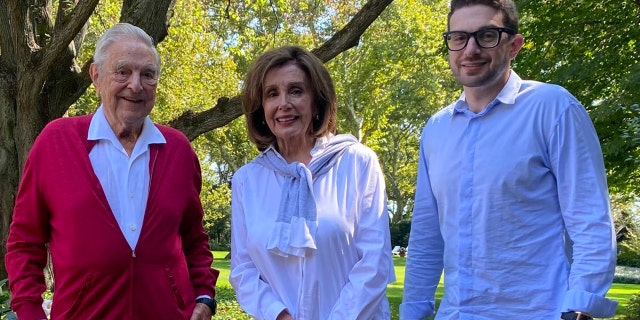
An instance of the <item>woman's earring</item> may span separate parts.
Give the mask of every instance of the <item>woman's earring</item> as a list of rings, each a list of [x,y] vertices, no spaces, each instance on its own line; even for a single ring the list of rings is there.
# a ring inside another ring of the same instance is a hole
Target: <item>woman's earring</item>
[[[315,114],[314,117],[314,118],[316,121],[320,121],[320,115],[319,114]]]

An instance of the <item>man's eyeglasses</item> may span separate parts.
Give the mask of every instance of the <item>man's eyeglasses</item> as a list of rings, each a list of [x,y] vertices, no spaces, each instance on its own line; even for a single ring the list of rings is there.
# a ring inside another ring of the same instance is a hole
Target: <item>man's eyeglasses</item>
[[[156,71],[152,70],[145,71],[143,70],[139,75],[139,81],[147,85],[153,86],[158,83],[158,77]],[[113,75],[116,81],[120,83],[125,83],[129,81],[133,75],[133,71],[125,69],[113,71]]]
[[[507,28],[486,28],[471,33],[462,31],[453,31],[442,33],[447,47],[449,51],[459,51],[465,49],[470,38],[473,37],[477,45],[482,48],[493,48],[499,45],[501,38],[502,32],[512,35],[516,33],[515,30]]]

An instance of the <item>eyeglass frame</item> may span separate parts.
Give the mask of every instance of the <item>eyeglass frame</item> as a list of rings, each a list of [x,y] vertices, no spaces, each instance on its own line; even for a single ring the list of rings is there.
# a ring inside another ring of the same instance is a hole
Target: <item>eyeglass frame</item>
[[[139,74],[140,81],[144,84],[151,86],[156,86],[159,80],[158,71],[154,69],[144,70]],[[131,80],[131,76],[135,72],[127,69],[122,69],[118,68],[117,70],[112,72],[112,77],[113,75],[115,81],[119,83],[125,83]]]
[[[478,47],[486,49],[496,48],[501,43],[502,37],[502,33],[506,33],[510,35],[514,35],[517,34],[517,31],[510,28],[500,27],[490,27],[488,28],[482,28],[474,32],[456,31],[452,31],[444,32],[442,35],[444,39],[445,45],[449,51],[459,51],[463,50],[467,47],[469,40],[473,37]],[[487,31],[488,30],[493,30],[498,32],[498,39],[495,45],[488,47],[482,45],[478,40],[477,36],[479,32]],[[461,33],[466,34],[467,38],[465,44],[459,49],[452,50],[450,47],[447,38],[453,33]]]

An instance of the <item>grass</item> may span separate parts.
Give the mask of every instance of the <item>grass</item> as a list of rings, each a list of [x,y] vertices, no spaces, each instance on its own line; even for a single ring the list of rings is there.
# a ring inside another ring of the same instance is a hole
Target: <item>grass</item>
[[[218,313],[213,319],[223,319],[227,320],[236,319],[252,319],[244,313],[236,301],[234,292],[229,283],[228,279],[230,271],[230,260],[223,260],[228,252],[218,251],[214,251],[214,268],[220,270],[220,274],[217,285]],[[398,307],[402,300],[402,295],[404,280],[405,262],[405,258],[394,257],[395,272],[397,281],[388,285],[387,290],[387,295],[391,306],[392,316],[393,320],[398,319]],[[614,283],[608,293],[606,297],[619,301],[619,305],[617,311],[615,319],[622,319],[628,300],[632,295],[640,293],[640,284],[628,284]],[[635,279],[640,279],[640,269],[634,269],[618,267],[615,275],[622,274],[626,277],[638,277]],[[436,292],[436,296],[438,300],[442,297],[443,291],[441,285]]]

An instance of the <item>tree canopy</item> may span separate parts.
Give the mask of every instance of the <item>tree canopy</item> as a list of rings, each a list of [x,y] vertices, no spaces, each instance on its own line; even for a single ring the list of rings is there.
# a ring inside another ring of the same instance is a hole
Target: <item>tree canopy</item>
[[[607,169],[610,189],[615,193],[636,194],[640,191],[640,129],[640,42],[640,1],[619,0],[589,1],[531,0],[519,0],[518,4],[521,17],[521,31],[525,38],[525,45],[513,67],[528,78],[563,85],[581,101],[590,113],[601,141]]]

